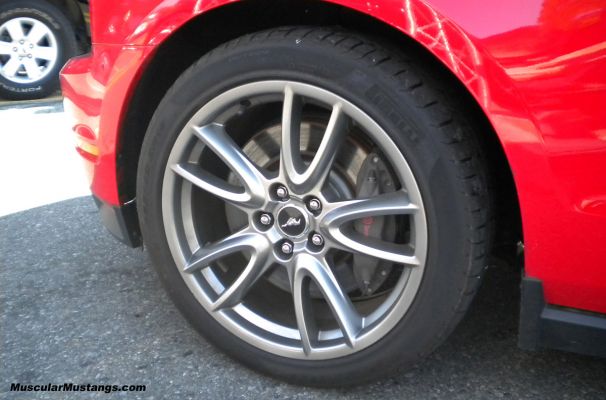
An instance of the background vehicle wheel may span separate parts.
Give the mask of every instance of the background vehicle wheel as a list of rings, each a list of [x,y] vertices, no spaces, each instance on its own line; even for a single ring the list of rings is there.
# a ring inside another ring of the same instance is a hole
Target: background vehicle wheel
[[[0,5],[0,97],[11,99],[25,99],[42,98],[56,91],[59,87],[59,71],[67,60],[77,54],[78,47],[73,26],[60,9],[44,1],[38,0],[3,1]]]
[[[198,61],[178,79],[157,109],[144,140],[138,171],[137,201],[144,239],[161,279],[177,305],[196,329],[227,353],[255,369],[298,383],[329,386],[356,384],[390,373],[399,367],[409,367],[443,341],[463,315],[477,287],[485,262],[490,236],[487,224],[490,206],[480,148],[473,129],[454,100],[442,94],[440,85],[422,72],[423,67],[404,60],[399,52],[353,33],[321,28],[283,28],[247,36],[219,47]]]

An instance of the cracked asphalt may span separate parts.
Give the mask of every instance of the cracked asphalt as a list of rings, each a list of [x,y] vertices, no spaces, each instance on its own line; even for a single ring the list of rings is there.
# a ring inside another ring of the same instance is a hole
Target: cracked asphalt
[[[519,275],[511,266],[489,268],[484,284],[469,313],[448,341],[426,360],[407,372],[392,378],[352,389],[323,390],[293,386],[256,374],[221,354],[197,334],[178,313],[161,288],[145,252],[125,247],[113,239],[101,225],[92,199],[87,196],[64,201],[0,217],[0,399],[106,399],[110,398],[179,399],[360,399],[364,398],[387,399],[606,399],[606,360],[555,351],[523,352],[516,347],[519,294],[518,287]],[[146,384],[148,389],[142,393],[18,393],[8,391],[12,382],[39,384],[47,383]]]

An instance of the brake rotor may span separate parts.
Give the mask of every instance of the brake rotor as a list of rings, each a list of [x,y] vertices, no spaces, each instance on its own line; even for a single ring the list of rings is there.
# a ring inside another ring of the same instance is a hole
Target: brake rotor
[[[354,139],[357,135],[349,135],[339,152],[324,188],[325,196],[332,201],[365,197],[394,190],[394,182],[385,164],[375,152]],[[333,255],[333,270],[342,287],[349,293],[359,292],[364,297],[375,294],[388,277],[391,270],[390,262],[380,261],[369,256],[353,255],[345,252],[335,251]],[[258,166],[268,171],[277,173],[280,164],[281,124],[275,123],[257,132],[243,145],[243,152]],[[310,162],[321,142],[327,123],[313,117],[302,121],[300,129],[300,150],[304,162]],[[392,240],[395,236],[395,221],[390,217],[378,217],[371,221],[364,219],[354,222],[354,229],[362,235],[385,240]],[[226,208],[227,223],[230,230],[234,231],[246,225],[248,219],[238,210],[227,203]],[[288,275],[283,268],[275,268],[267,277],[269,282],[287,292],[291,291]],[[322,298],[322,294],[313,284],[310,289],[313,298]],[[239,185],[238,179],[231,172],[228,177],[229,184]],[[376,182],[371,182],[376,177]]]

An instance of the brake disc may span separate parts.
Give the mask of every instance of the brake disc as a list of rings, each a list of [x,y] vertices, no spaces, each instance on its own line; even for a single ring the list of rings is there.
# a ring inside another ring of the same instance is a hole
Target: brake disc
[[[325,191],[326,197],[331,201],[355,198],[356,184],[361,167],[367,158],[370,150],[354,140],[347,140],[343,145],[335,162],[333,170],[329,174]],[[269,171],[278,171],[280,155],[281,127],[279,123],[263,129],[253,135],[246,143],[243,148],[243,152],[257,165]],[[301,154],[304,162],[310,162],[321,142],[326,126],[325,122],[311,117],[301,122],[300,133]],[[335,252],[333,256],[333,270],[342,287],[349,293],[357,291],[359,286],[352,272],[352,257],[349,253]],[[226,205],[226,213],[229,230],[234,231],[244,226],[247,222],[246,217],[233,206]],[[283,268],[275,268],[267,277],[269,282],[287,292],[291,291],[288,276]],[[322,293],[312,284],[310,291],[312,298],[322,298]],[[227,180],[231,184],[238,185],[239,181],[231,172]]]

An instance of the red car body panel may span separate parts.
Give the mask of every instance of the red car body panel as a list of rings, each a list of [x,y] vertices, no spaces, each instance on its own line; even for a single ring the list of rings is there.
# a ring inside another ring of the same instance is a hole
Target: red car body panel
[[[513,173],[521,210],[525,250],[525,275],[542,280],[546,301],[550,304],[602,313],[606,312],[606,128],[606,5],[603,0],[431,0],[427,2],[416,0],[333,0],[338,4],[367,14],[397,29],[422,44],[456,75],[481,106],[498,135]],[[110,6],[92,6],[92,28],[93,50],[89,56],[73,60],[64,67],[62,77],[66,108],[77,118],[74,125],[82,144],[80,148],[90,168],[93,193],[105,202],[117,205],[131,199],[119,199],[116,163],[121,123],[138,80],[158,45],[192,18],[233,1],[223,0],[138,0],[114,3]]]

